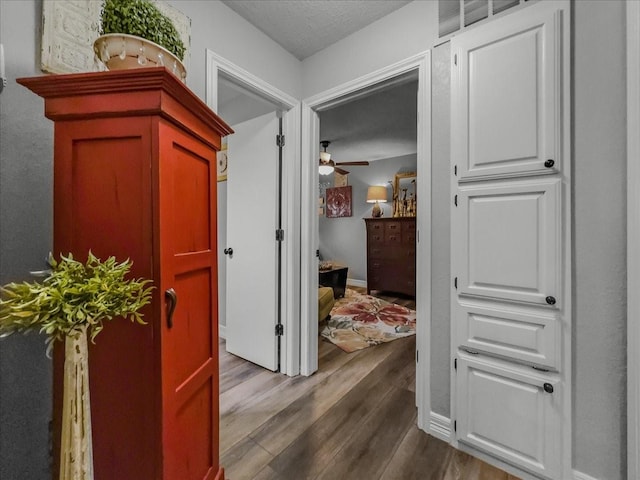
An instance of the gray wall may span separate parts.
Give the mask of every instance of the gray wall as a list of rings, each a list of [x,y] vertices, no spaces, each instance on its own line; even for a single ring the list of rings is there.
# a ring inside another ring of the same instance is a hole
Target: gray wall
[[[574,339],[574,464],[576,469],[599,479],[625,479],[626,462],[626,251],[626,157],[625,34],[625,4],[620,1],[575,1],[574,18],[574,89],[573,93],[574,143]]]
[[[18,77],[40,75],[40,51],[42,0],[0,0],[0,41],[4,46],[8,84],[0,96],[0,284],[28,278],[28,271],[43,269],[45,257],[52,248],[52,186],[53,124],[43,116],[43,100],[15,82]],[[49,440],[49,423],[51,416],[51,361],[45,357],[44,338],[37,335],[16,336],[0,340],[0,480],[37,480],[50,478]],[[212,50],[294,97],[300,97],[300,62],[220,2],[173,0],[172,4],[192,19],[191,52],[187,84],[200,98],[205,99],[205,48]],[[222,188],[221,199],[227,199]]]
[[[14,78],[39,74],[40,4],[35,2],[1,1],[0,6],[0,41],[4,46],[8,84],[0,95],[0,284],[28,278],[28,271],[44,269],[44,259],[52,247],[52,124],[43,117],[43,101],[16,82]],[[49,479],[48,431],[51,414],[51,365],[45,354],[44,337],[34,334],[0,339],[0,479]]]
[[[352,217],[330,218],[319,216],[319,247],[323,259],[336,261],[347,265],[349,278],[357,280],[366,281],[366,234],[364,218],[371,217],[372,204],[366,203],[367,188],[371,185],[385,185],[389,181],[393,181],[395,174],[399,172],[415,172],[417,167],[416,154],[371,162],[369,166],[355,166],[343,167],[350,171],[348,184],[352,186]],[[389,202],[385,204],[380,203],[384,217],[392,217],[392,189],[389,184],[388,189]],[[333,174],[325,176],[320,176],[320,182],[333,185]]]
[[[451,276],[450,267],[450,210],[451,206],[450,185],[451,178],[450,149],[450,44],[446,43],[432,50],[432,180],[431,185],[432,219],[431,242],[432,240],[431,273],[432,296],[431,301],[431,382],[433,386],[431,393],[431,407],[433,412],[449,417],[450,413],[450,283]]]

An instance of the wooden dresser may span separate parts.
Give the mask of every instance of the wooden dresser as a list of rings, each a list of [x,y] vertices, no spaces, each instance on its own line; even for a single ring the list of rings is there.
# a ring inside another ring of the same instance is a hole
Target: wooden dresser
[[[366,218],[367,242],[367,293],[372,290],[387,291],[415,296],[416,286],[416,217],[399,217],[397,218]]]

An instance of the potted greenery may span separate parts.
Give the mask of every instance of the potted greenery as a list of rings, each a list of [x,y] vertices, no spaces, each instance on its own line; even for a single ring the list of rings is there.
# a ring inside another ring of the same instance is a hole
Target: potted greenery
[[[185,52],[185,47],[178,32],[170,19],[159,10],[151,0],[105,0],[102,11],[100,35],[94,43],[94,51],[99,59],[106,65],[109,70],[146,67],[151,66],[166,66],[183,81],[186,79],[186,72],[182,62]]]
[[[64,340],[65,346],[62,432],[60,458],[60,480],[93,480],[93,463],[89,389],[87,337],[93,341],[103,328],[103,321],[121,317],[144,324],[141,309],[151,301],[151,280],[125,278],[133,263],[128,260],[119,264],[113,256],[103,262],[89,252],[87,261],[83,263],[74,260],[71,254],[58,262],[50,255],[48,276],[41,282],[10,283],[0,288],[0,337],[19,332],[39,331],[47,336],[47,355],[56,341]]]

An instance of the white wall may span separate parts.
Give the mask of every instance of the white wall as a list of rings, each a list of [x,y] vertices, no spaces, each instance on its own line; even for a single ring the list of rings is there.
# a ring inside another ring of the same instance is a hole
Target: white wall
[[[411,3],[306,59],[302,63],[302,87],[303,99],[311,96],[407,58],[431,48],[437,36],[437,1],[418,0]]]
[[[299,98],[301,94],[301,66],[299,61],[268,37],[222,3],[216,0],[205,1],[193,0],[171,0],[167,1],[191,19],[191,58],[187,80],[187,84],[200,98],[205,99],[205,63],[206,49],[209,49],[293,97]]]

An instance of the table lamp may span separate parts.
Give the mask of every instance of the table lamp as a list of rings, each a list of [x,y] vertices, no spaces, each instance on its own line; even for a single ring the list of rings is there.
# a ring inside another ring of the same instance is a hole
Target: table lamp
[[[372,211],[372,217],[376,218],[382,216],[382,210],[378,202],[387,202],[387,191],[385,186],[368,186],[366,203],[374,203]]]

